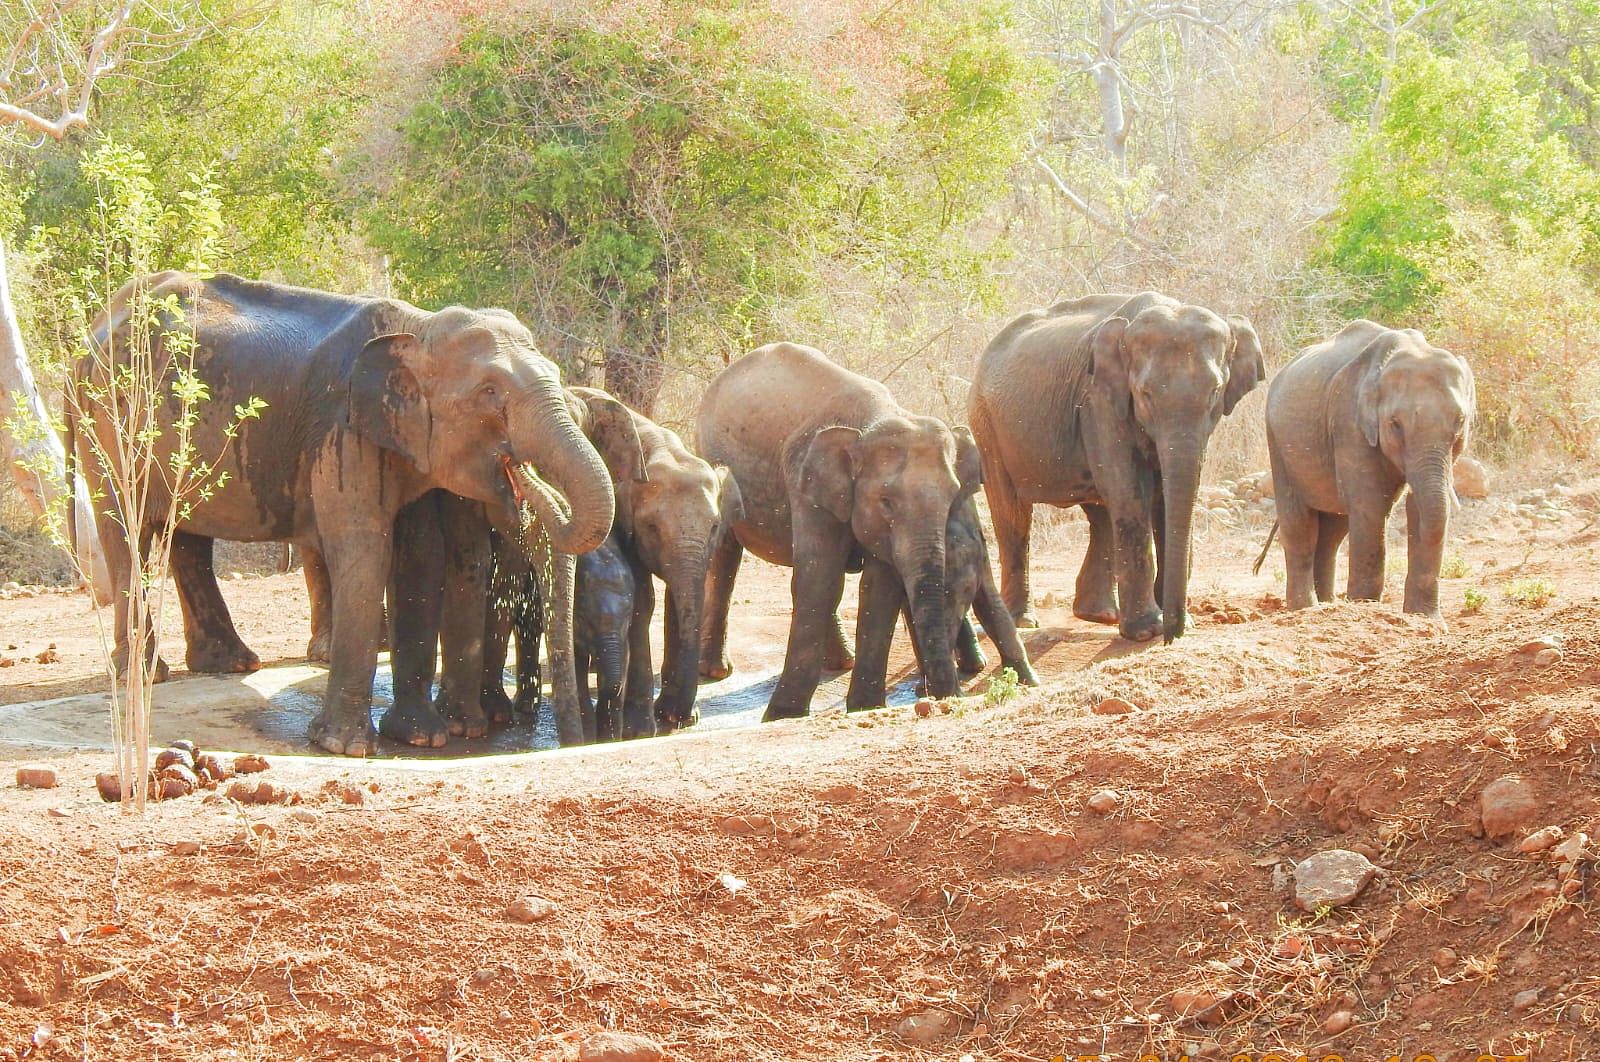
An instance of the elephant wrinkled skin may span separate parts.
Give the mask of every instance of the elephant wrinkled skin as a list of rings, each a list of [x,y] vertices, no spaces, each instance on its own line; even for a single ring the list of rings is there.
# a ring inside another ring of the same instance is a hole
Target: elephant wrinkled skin
[[[981,476],[977,452],[969,432],[902,409],[882,384],[848,371],[812,348],[777,342],[745,355],[712,381],[701,401],[698,422],[698,449],[708,460],[729,466],[743,498],[743,515],[716,553],[708,581],[706,630],[701,651],[701,673],[727,673],[726,629],[732,586],[745,548],[772,563],[792,567],[793,614],[783,670],[764,718],[805,716],[833,636],[846,570],[863,571],[861,611],[887,618],[873,627],[880,636],[863,639],[858,623],[857,657],[846,705],[852,709],[883,705],[890,631],[906,596],[927,664],[930,693],[940,698],[960,691],[952,654],[945,587],[945,528],[953,506],[977,490]]]
[[[1005,602],[1021,624],[1034,625],[1029,609],[1028,553],[1033,504],[1082,505],[1090,523],[1090,544],[1077,585],[1076,615],[1102,622],[1117,622],[1124,637],[1142,642],[1160,633],[1170,642],[1184,631],[1193,507],[1206,443],[1218,423],[1266,374],[1256,331],[1245,318],[1184,304],[1155,292],[1092,295],[1023,314],[1004,327],[981,356],[969,399],[970,420],[982,454],[984,484],[994,522]],[[1158,568],[1152,572],[1152,539]]]
[[[1407,486],[1408,556],[1404,611],[1438,616],[1438,582],[1453,496],[1452,465],[1465,448],[1475,405],[1474,377],[1464,358],[1432,345],[1415,329],[1396,330],[1358,319],[1324,342],[1308,347],[1278,374],[1269,388],[1266,421],[1279,531],[1286,561],[1286,604],[1293,609],[1332,599],[1336,553],[1347,533],[1351,544],[1347,590],[1350,599],[1377,599],[1382,593],[1385,569],[1385,523],[1402,489]]]
[[[147,285],[155,299],[176,295],[185,319],[164,324],[194,334],[197,373],[211,390],[194,431],[195,456],[228,476],[213,498],[194,506],[178,527],[196,536],[247,541],[285,541],[318,551],[326,562],[332,597],[332,650],[326,702],[311,724],[311,741],[327,751],[361,756],[372,751],[371,692],[397,513],[430,490],[441,487],[510,521],[522,495],[542,517],[558,550],[581,553],[600,544],[612,524],[614,501],[610,476],[568,410],[557,367],[538,352],[527,330],[507,311],[452,308],[430,313],[394,299],[338,295],[223,275],[204,278],[170,271],[130,281],[93,325],[93,340],[102,346],[127,332],[132,285]],[[114,511],[95,514],[113,579],[126,581],[133,548]],[[431,744],[444,740],[445,721],[428,705],[385,726],[402,740]],[[244,421],[230,446],[226,433],[235,405],[254,397],[267,403],[258,419]],[[89,446],[76,448],[94,496],[113,497]],[[83,396],[102,385],[86,362],[75,368],[74,388]],[[121,425],[103,415],[91,424],[107,453]],[[165,520],[172,499],[155,496],[148,520]],[[116,630],[125,632],[126,598],[118,598]]]

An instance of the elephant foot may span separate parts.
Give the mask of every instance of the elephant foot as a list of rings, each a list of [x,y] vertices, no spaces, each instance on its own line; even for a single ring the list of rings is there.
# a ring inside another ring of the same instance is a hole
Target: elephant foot
[[[154,659],[152,667],[153,674],[152,681],[157,684],[167,682],[170,677],[170,668],[163,658],[158,655]],[[125,679],[127,674],[127,656],[123,653],[115,662],[115,673],[119,682]]]
[[[725,654],[717,658],[702,657],[699,666],[699,673],[702,678],[718,681],[728,677],[734,672],[731,664]]]
[[[190,672],[223,674],[238,673],[253,673],[261,668],[261,660],[257,654],[241,643],[228,644],[219,642],[210,642],[202,644],[191,645],[187,648],[185,660]]]
[[[480,694],[480,704],[484,715],[490,724],[506,724],[512,721],[517,710],[516,705],[501,686],[492,685]]]
[[[512,704],[513,712],[518,715],[532,715],[537,717],[541,706],[541,699],[539,687],[535,686],[520,688]]]
[[[416,704],[394,705],[380,717],[378,732],[384,737],[394,741],[418,747],[439,748],[446,744],[449,732],[444,717],[432,706],[424,702]]]
[[[331,630],[314,634],[308,643],[306,651],[306,662],[321,663],[328,663],[331,659]]]
[[[435,702],[433,710],[441,719],[450,735],[471,738],[481,738],[488,734],[489,718],[482,705],[475,699],[470,703],[463,699],[442,692]]]
[[[1013,615],[1014,624],[1019,629],[1036,629],[1041,626],[1036,614],[1029,608]]]
[[[1003,666],[1011,668],[1016,674],[1018,683],[1023,686],[1038,687],[1041,683],[1036,673],[1028,661],[1006,661]]]
[[[981,649],[975,646],[960,646],[957,651],[957,665],[959,673],[970,677],[981,673],[987,668],[987,660]]]
[[[1152,640],[1163,632],[1163,617],[1158,609],[1154,609],[1132,618],[1124,617],[1119,625],[1119,632],[1124,639],[1135,642],[1147,642]]]
[[[1192,616],[1185,610],[1177,622],[1164,624],[1163,633],[1163,640],[1165,644],[1169,644],[1194,626]]]
[[[309,737],[312,743],[325,751],[338,755],[365,757],[372,754],[376,747],[376,736],[372,728],[369,712],[341,713],[325,707],[312,720],[309,730]]]
[[[770,703],[763,716],[762,722],[770,722],[782,719],[803,718],[807,717],[809,713],[808,708],[804,706],[784,706]]]
[[[1090,622],[1107,625],[1115,625],[1119,623],[1120,615],[1119,611],[1115,605],[1098,602],[1074,605],[1073,613],[1075,617]]]
[[[653,714],[657,733],[667,733],[696,725],[700,719],[700,713],[697,706],[691,705],[685,710],[680,706],[663,698],[658,698],[654,705]]]

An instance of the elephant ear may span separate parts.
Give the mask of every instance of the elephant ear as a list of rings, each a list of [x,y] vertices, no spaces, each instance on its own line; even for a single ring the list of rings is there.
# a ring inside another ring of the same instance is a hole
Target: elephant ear
[[[586,405],[588,413],[583,429],[618,482],[648,482],[643,444],[638,433],[637,421],[630,409],[619,400],[601,390],[587,388],[576,392]]]
[[[715,470],[719,484],[719,517],[716,535],[716,541],[720,542],[730,531],[732,527],[744,519],[744,507],[741,493],[730,468],[724,465],[716,465]]]
[[[1090,373],[1100,385],[1116,393],[1128,394],[1129,390],[1128,371],[1124,340],[1129,321],[1122,317],[1113,317],[1099,324],[1090,336]]]
[[[1250,321],[1242,315],[1230,314],[1226,319],[1231,329],[1232,341],[1229,356],[1229,374],[1224,396],[1223,413],[1229,415],[1243,397],[1265,380],[1266,372],[1263,351],[1258,335]]]
[[[1369,445],[1375,448],[1380,446],[1381,375],[1399,338],[1399,334],[1393,330],[1386,330],[1365,347],[1355,361],[1363,367],[1356,397],[1356,416],[1359,429]]]
[[[427,398],[411,366],[420,356],[422,348],[413,334],[401,333],[380,336],[369,341],[358,354],[348,386],[347,425],[357,434],[379,446],[403,456],[425,474],[431,470],[432,415]]]
[[[785,472],[791,493],[797,492],[802,499],[828,512],[841,522],[849,523],[852,515],[855,476],[853,450],[862,433],[857,428],[834,426],[819,430],[807,440],[803,435],[786,447]]]
[[[955,472],[960,485],[957,497],[958,501],[974,494],[983,482],[981,456],[971,429],[964,425],[958,425],[952,428],[956,443],[956,457]]]

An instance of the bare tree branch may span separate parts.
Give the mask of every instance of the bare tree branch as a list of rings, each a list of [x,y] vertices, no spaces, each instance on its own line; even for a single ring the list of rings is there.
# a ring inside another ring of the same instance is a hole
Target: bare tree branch
[[[1177,264],[1177,260],[1169,251],[1152,241],[1126,229],[1072,190],[1042,157],[1035,156],[1034,161],[1048,177],[1059,194],[1076,210],[1095,225],[1150,252],[1168,264]]]

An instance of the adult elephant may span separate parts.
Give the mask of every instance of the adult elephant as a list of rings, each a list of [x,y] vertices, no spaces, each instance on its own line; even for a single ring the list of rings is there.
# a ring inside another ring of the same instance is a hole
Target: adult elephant
[[[635,571],[635,608],[631,624],[623,729],[624,737],[647,736],[657,730],[666,732],[695,723],[707,575],[712,556],[744,511],[740,491],[728,467],[714,466],[691,452],[677,434],[599,390],[577,386],[569,391],[586,408],[585,429],[611,470],[617,498],[617,528],[622,549]],[[655,680],[649,635],[655,600],[652,575],[665,586],[664,641],[660,694],[651,703]]]
[[[1217,314],[1149,290],[1139,294],[1095,294],[1024,314],[1008,324],[984,351],[971,389],[969,417],[983,457],[983,475],[1000,554],[1002,594],[1019,623],[1035,625],[1029,609],[1029,543],[1033,504],[1082,505],[1090,521],[1090,545],[1078,582],[1075,613],[1086,618],[1117,623],[1124,638],[1143,642],[1161,632],[1169,643],[1185,630],[1192,514],[1205,446],[1217,424],[1266,375],[1261,345],[1248,319]],[[1152,539],[1160,570],[1151,571]]]
[[[1350,542],[1348,597],[1375,600],[1381,595],[1385,572],[1385,524],[1400,491],[1407,486],[1408,548],[1404,606],[1406,612],[1438,615],[1438,581],[1453,495],[1452,465],[1465,448],[1476,402],[1473,374],[1464,358],[1431,344],[1415,329],[1396,330],[1365,319],[1352,322],[1330,339],[1307,348],[1278,374],[1268,392],[1266,423],[1279,527],[1286,560],[1286,605],[1295,609],[1332,598],[1335,556],[1347,532]]]
[[[197,457],[228,477],[212,497],[181,516],[180,531],[242,541],[282,540],[319,550],[327,563],[332,593],[332,657],[325,704],[310,726],[311,741],[330,752],[364,756],[375,748],[370,712],[384,585],[390,574],[395,516],[401,508],[436,487],[483,504],[509,525],[522,498],[533,506],[557,550],[575,554],[602,542],[613,520],[614,500],[609,473],[567,409],[558,368],[538,352],[528,331],[506,311],[453,307],[431,313],[397,300],[339,295],[221,275],[208,278],[169,272],[138,278],[119,292],[92,328],[101,349],[126,350],[134,285],[145,286],[154,299],[176,298],[183,320],[165,320],[163,329],[194,337],[196,370],[211,392],[192,435]],[[425,701],[388,710],[384,732],[413,743],[441,744],[448,730],[444,719]],[[114,580],[126,583],[133,549],[114,502],[95,515]],[[116,453],[114,434],[124,427],[103,409],[89,426],[101,445],[79,450],[96,497],[115,498],[94,452]],[[132,529],[139,544],[172,510],[157,481],[144,527]],[[234,440],[228,438],[234,406],[254,396],[267,404],[259,419],[243,421]],[[73,387],[84,402],[105,388],[92,365],[79,365]],[[126,598],[117,599],[118,659],[127,661]],[[175,437],[168,421],[162,439]]]
[[[793,613],[783,671],[764,718],[804,716],[818,684],[847,570],[863,571],[862,612],[875,618],[868,637],[858,624],[857,657],[847,704],[852,709],[882,704],[889,638],[905,594],[928,671],[930,695],[943,698],[960,692],[951,647],[945,588],[945,527],[953,506],[977,490],[981,476],[977,450],[968,431],[902,409],[883,385],[842,368],[813,348],[778,342],[748,353],[714,379],[701,400],[698,422],[698,449],[707,460],[729,466],[743,496],[744,512],[714,556],[707,591],[708,622],[702,648],[701,671],[726,670],[725,649],[729,599],[745,548],[770,562],[792,567]]]

